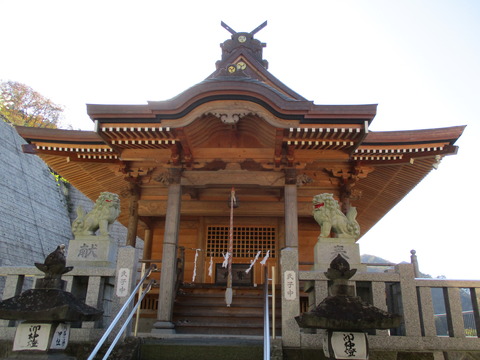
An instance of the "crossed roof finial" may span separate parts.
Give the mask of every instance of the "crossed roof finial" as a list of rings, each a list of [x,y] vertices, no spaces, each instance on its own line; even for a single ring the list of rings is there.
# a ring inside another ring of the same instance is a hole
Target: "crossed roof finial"
[[[234,30],[232,28],[222,21],[221,22],[221,26],[223,27],[233,35],[237,34],[238,33]],[[260,25],[256,28],[249,33],[252,35],[252,36],[262,29],[267,25],[267,21],[266,21]]]
[[[221,20],[221,26],[231,33],[231,39],[226,40],[220,45],[222,49],[222,61],[230,57],[233,52],[238,50],[244,53],[248,53],[255,57],[266,69],[268,66],[268,62],[263,59],[262,49],[267,45],[254,38],[254,35],[267,25],[267,20],[250,32],[237,32]],[[228,63],[223,65],[227,66],[232,64]],[[228,60],[232,62],[232,59]],[[217,62],[217,68],[219,65]]]

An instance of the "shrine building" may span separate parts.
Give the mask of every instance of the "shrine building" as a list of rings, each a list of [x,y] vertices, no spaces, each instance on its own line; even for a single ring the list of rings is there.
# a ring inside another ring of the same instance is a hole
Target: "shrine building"
[[[169,100],[133,105],[87,104],[87,111],[94,124],[94,131],[84,131],[17,127],[17,132],[28,142],[23,151],[38,155],[54,170],[94,202],[101,192],[117,193],[121,199],[121,213],[118,220],[128,228],[127,245],[135,246],[137,236],[144,240],[142,262],[157,262],[161,272],[157,275],[159,283],[150,296],[151,305],[143,310],[143,317],[152,332],[166,330],[188,333],[206,331],[195,329],[195,317],[185,322],[175,311],[178,286],[183,286],[184,291],[226,289],[226,269],[222,266],[229,248],[230,230],[233,231],[233,310],[237,295],[257,290],[263,283],[264,268],[260,260],[275,268],[281,295],[285,285],[283,277],[286,271],[293,271],[296,277],[301,270],[326,270],[314,250],[321,229],[312,215],[312,198],[320,194],[332,194],[344,214],[355,207],[360,233],[353,241],[330,238],[319,251],[329,258],[336,253],[348,255],[352,266],[362,271],[357,241],[412,190],[445,156],[457,154],[455,143],[464,130],[464,126],[422,130],[375,132],[369,129],[376,114],[377,105],[319,105],[297,93],[270,73],[262,52],[265,45],[254,37],[262,25],[251,32],[237,32],[226,26],[232,37],[221,44],[221,58],[215,64],[215,71],[204,80]],[[282,316],[277,329],[287,342],[291,340],[283,332],[286,327],[298,326],[287,314],[298,314],[302,299],[302,288],[298,276],[294,299],[280,299]],[[249,333],[235,324],[234,315],[225,311],[234,329],[219,328],[217,333]],[[232,187],[234,191],[234,207],[232,212]],[[250,272],[246,272],[256,257]],[[212,325],[208,331],[215,333]]]

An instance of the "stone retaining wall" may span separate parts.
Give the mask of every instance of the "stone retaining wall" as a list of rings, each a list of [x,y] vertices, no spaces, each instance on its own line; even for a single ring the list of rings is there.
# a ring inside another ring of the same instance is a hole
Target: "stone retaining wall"
[[[71,223],[76,217],[76,207],[81,204],[86,212],[93,208],[93,202],[76,189],[71,186],[58,183],[47,165],[37,156],[23,153],[21,144],[26,144],[23,138],[18,135],[14,127],[0,120],[0,266],[30,266],[37,262],[43,262],[46,256],[62,243],[68,245],[69,241],[73,236],[71,232]],[[117,221],[112,228],[111,235],[117,242],[119,246],[125,246],[127,229]],[[0,276],[0,295],[3,291],[4,278]],[[137,247],[143,247],[143,241],[137,238]]]
[[[47,166],[39,157],[22,153],[21,145],[26,142],[20,137],[12,126],[0,120],[0,262],[0,266],[23,265],[29,265],[42,260],[61,243],[67,244],[71,236],[70,223],[65,195]]]

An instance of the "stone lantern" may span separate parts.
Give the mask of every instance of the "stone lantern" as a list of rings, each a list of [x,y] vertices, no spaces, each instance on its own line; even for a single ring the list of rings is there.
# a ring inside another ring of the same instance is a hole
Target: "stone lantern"
[[[356,269],[350,269],[349,263],[339,254],[331,263],[325,275],[332,283],[329,289],[329,295],[313,310],[296,317],[296,321],[301,328],[318,329],[325,329],[324,348],[325,356],[330,359],[368,359],[368,341],[366,331],[373,329],[388,329],[398,327],[402,319],[399,315],[388,313],[365,302],[355,295],[355,286],[351,285],[349,279],[356,273]]]
[[[0,302],[0,318],[7,320],[23,320],[16,328],[13,350],[15,359],[44,359],[73,360],[76,359],[63,353],[68,343],[70,327],[70,322],[87,321],[94,321],[100,318],[104,312],[87,305],[65,290],[66,281],[61,279],[62,275],[72,270],[74,267],[66,267],[66,261],[64,251],[65,247],[62,243],[55,251],[48,255],[43,264],[35,262],[35,266],[45,274],[44,278],[36,280],[35,288],[23,292],[19,295]]]

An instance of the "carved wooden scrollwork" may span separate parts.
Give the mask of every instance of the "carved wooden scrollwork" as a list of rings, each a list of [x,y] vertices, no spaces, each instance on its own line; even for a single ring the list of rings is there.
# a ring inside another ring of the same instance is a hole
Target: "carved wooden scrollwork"
[[[312,183],[314,180],[312,178],[305,174],[301,174],[297,176],[297,181],[296,179],[297,186],[303,186]]]
[[[127,164],[123,164],[118,170],[120,173],[124,174],[124,179],[131,183],[146,183],[150,182],[151,178],[151,174],[155,168],[151,167],[131,167]]]
[[[238,123],[243,117],[247,116],[250,112],[245,110],[235,109],[219,109],[214,111],[208,112],[213,115],[219,119],[225,124],[228,125],[232,125],[232,126]]]
[[[331,177],[338,179],[338,184],[340,188],[340,200],[342,204],[342,210],[344,213],[348,211],[350,207],[350,201],[355,201],[360,199],[362,195],[362,191],[360,189],[354,188],[357,183],[360,179],[366,178],[374,169],[373,167],[363,166],[354,166],[350,167],[340,167],[326,168],[325,170],[329,173]]]
[[[180,183],[182,170],[181,168],[171,168],[167,170],[169,171],[165,171],[156,176],[153,180],[160,183],[165,186],[167,186],[171,184],[176,184]]]

